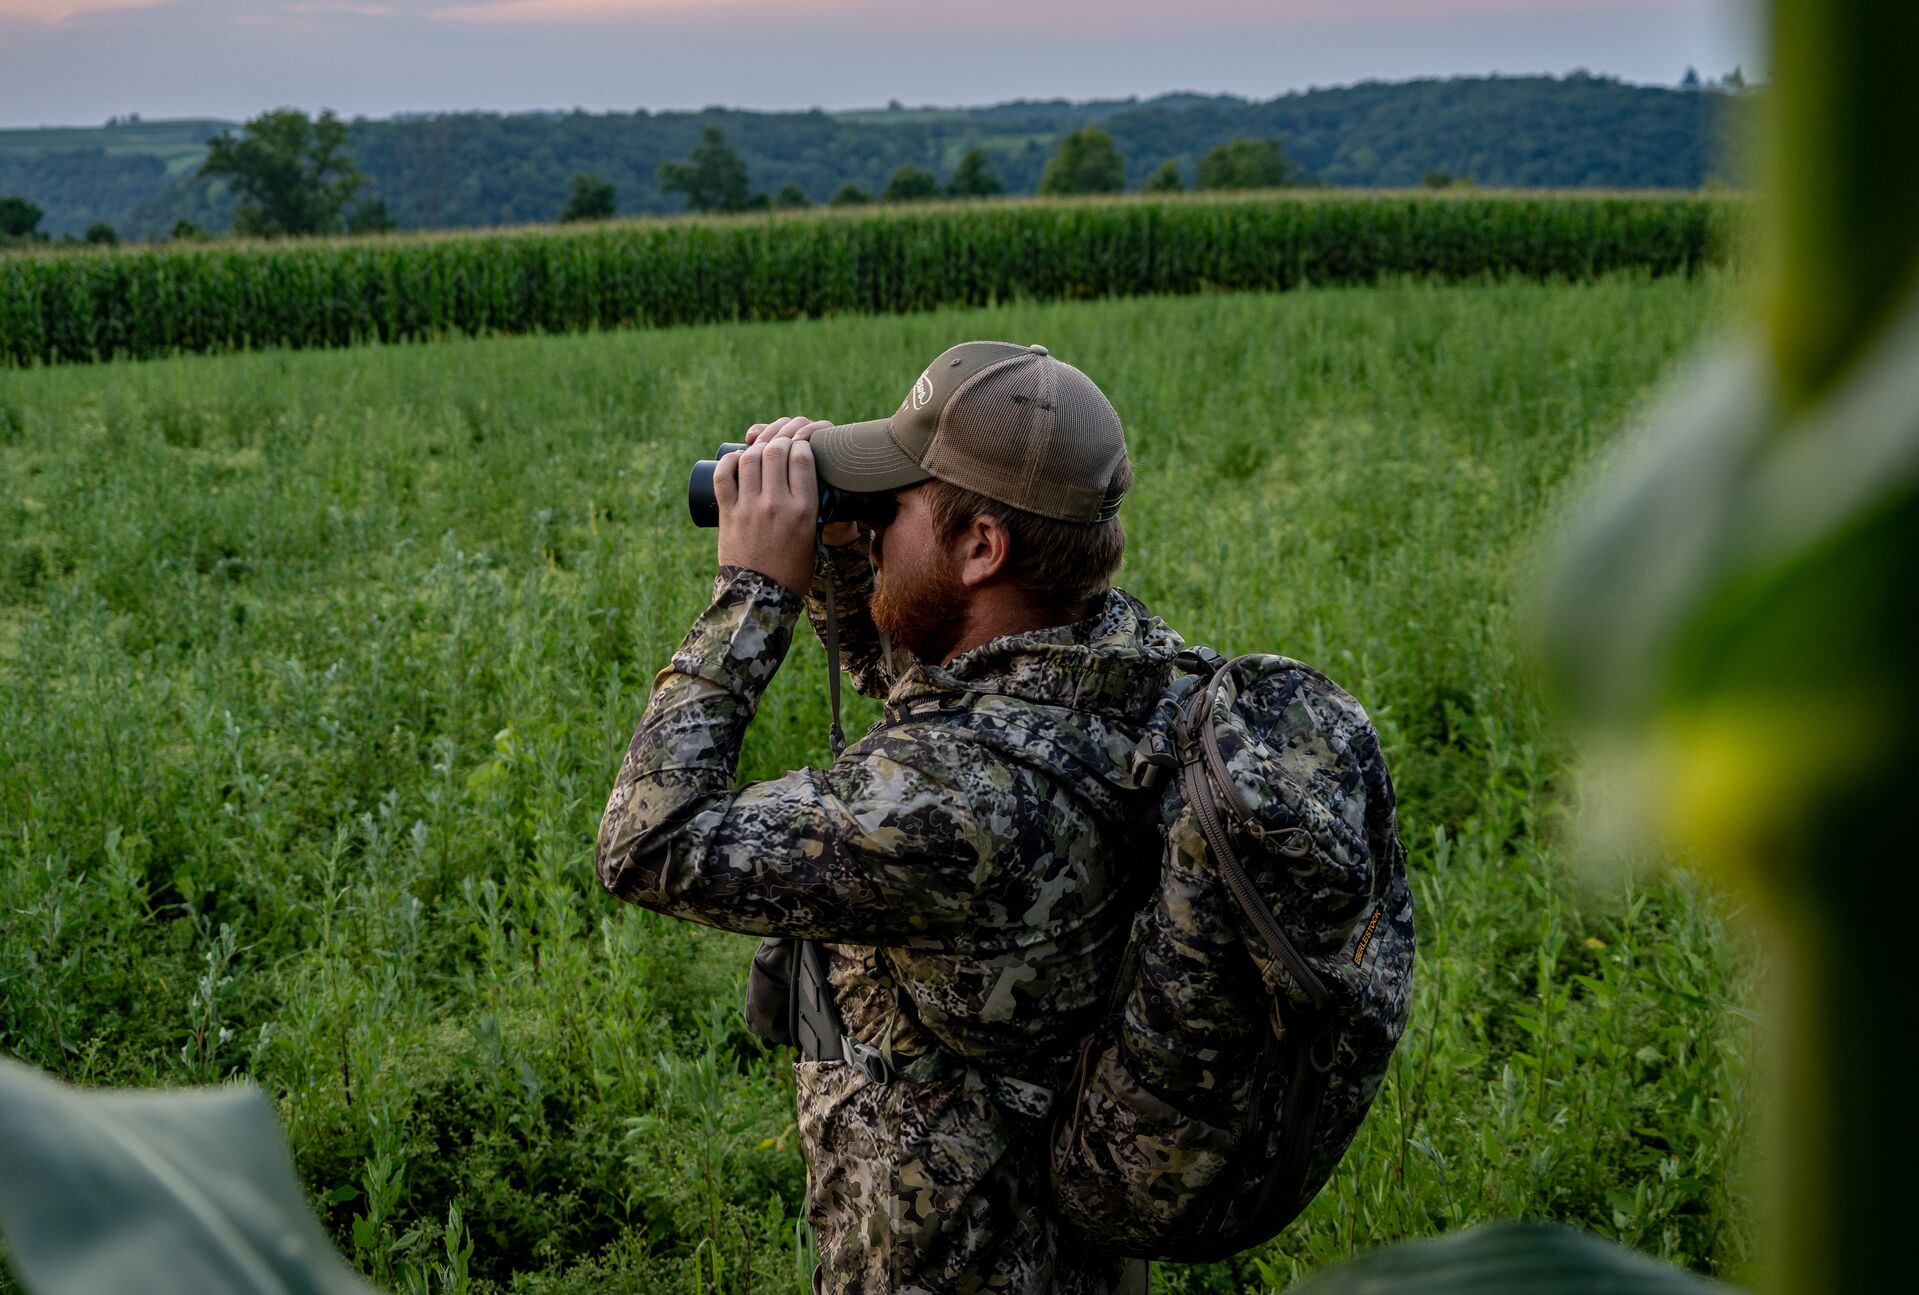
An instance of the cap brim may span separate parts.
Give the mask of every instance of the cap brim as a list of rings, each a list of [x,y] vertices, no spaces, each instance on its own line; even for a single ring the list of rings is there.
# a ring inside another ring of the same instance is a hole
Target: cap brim
[[[867,493],[889,491],[929,479],[933,476],[899,448],[889,431],[890,418],[821,428],[810,439],[820,480],[843,490]]]

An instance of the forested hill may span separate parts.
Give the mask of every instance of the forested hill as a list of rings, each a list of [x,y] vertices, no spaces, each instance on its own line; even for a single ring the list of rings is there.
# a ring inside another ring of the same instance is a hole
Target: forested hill
[[[748,162],[753,187],[770,192],[794,183],[819,202],[849,182],[877,195],[895,169],[908,162],[947,176],[962,151],[982,146],[1010,193],[1032,192],[1062,132],[1097,121],[1116,138],[1134,186],[1168,159],[1180,159],[1190,182],[1192,161],[1209,148],[1240,136],[1271,137],[1317,181],[1343,186],[1409,186],[1440,170],[1490,186],[1692,188],[1714,176],[1735,177],[1721,146],[1740,99],[1720,92],[1631,86],[1609,78],[1576,74],[1563,78],[1471,78],[1366,84],[1290,94],[1266,101],[1188,94],[1150,100],[1026,101],[969,109],[764,113],[711,109],[696,113],[455,114],[352,122],[349,150],[402,228],[511,224],[555,219],[576,173],[595,172],[615,183],[621,213],[677,211],[682,200],[661,192],[654,177],[661,161],[686,157],[707,126],[719,126]],[[210,123],[139,123],[83,131],[0,131],[0,195],[18,193],[45,208],[44,229],[57,236],[101,219],[134,236],[164,234],[181,218],[218,230],[230,219],[230,201],[193,171]]]

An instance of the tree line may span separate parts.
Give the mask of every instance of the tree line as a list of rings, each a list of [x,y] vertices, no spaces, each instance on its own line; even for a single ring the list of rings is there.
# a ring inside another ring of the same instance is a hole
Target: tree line
[[[772,194],[751,192],[747,164],[719,127],[709,127],[687,161],[662,162],[657,175],[662,191],[683,196],[687,211],[736,212],[801,208],[813,205],[803,190],[791,182]],[[1127,165],[1111,136],[1091,123],[1065,135],[1041,176],[1037,191],[1041,195],[1079,195],[1123,192]],[[1288,187],[1310,182],[1304,171],[1287,160],[1276,140],[1240,138],[1212,149],[1199,160],[1191,188],[1206,190]],[[908,163],[898,166],[876,199],[889,203],[992,197],[1007,192],[985,149],[974,147],[963,153],[946,181],[931,169]],[[561,221],[608,219],[616,213],[617,195],[614,184],[594,173],[575,176]],[[1147,192],[1176,192],[1188,188],[1178,161],[1169,159],[1140,188]],[[827,206],[855,206],[876,201],[875,196],[853,182],[842,184],[827,201]]]
[[[989,173],[1006,194],[1037,193],[1058,161],[1063,136],[1091,124],[1110,136],[1122,159],[1124,188],[1208,185],[1199,168],[1208,154],[1237,140],[1276,140],[1296,172],[1328,185],[1408,187],[1465,175],[1494,187],[1695,187],[1717,175],[1735,181],[1745,168],[1724,141],[1739,139],[1746,112],[1736,77],[1687,89],[1625,85],[1612,78],[1578,73],[1565,77],[1501,77],[1362,84],[1251,101],[1230,96],[1168,96],[1146,101],[1025,101],[971,109],[769,113],[716,109],[695,112],[444,114],[343,122],[345,147],[363,181],[338,213],[378,227],[381,215],[406,229],[552,222],[568,208],[576,176],[596,177],[613,186],[615,212],[627,216],[685,209],[688,194],[662,188],[663,163],[691,164],[715,127],[749,170],[746,203],[846,202],[968,189],[970,172]],[[229,179],[188,169],[168,176],[165,157],[103,131],[97,148],[73,131],[40,145],[30,132],[0,132],[0,194],[18,193],[46,210],[45,228],[76,235],[99,220],[141,237],[234,227],[241,196]],[[166,145],[205,147],[226,125],[183,121],[166,133]],[[1091,154],[1093,183],[1111,185],[1111,161]],[[584,210],[603,199],[583,186]]]
[[[224,181],[238,197],[232,229],[241,236],[270,237],[380,233],[395,228],[383,199],[359,197],[367,182],[347,150],[347,128],[330,109],[313,118],[291,108],[268,112],[247,122],[240,132],[214,137],[198,174]],[[747,162],[718,126],[708,126],[687,159],[661,162],[656,177],[662,192],[682,196],[687,212],[730,213],[804,208],[813,205],[803,189],[790,182],[771,194],[752,190]],[[897,167],[877,197],[852,182],[843,183],[826,203],[835,207],[998,196],[1007,191],[984,148],[974,147],[962,154],[948,178],[909,162]],[[1090,123],[1063,135],[1036,188],[1040,195],[1093,195],[1124,192],[1127,165],[1112,136]],[[1238,138],[1209,150],[1197,163],[1190,188],[1201,190],[1276,188],[1309,183],[1305,172],[1286,158],[1275,139]],[[597,173],[573,175],[559,219],[564,223],[610,219],[618,212],[617,186]],[[0,240],[35,240],[41,210],[18,196],[0,198]],[[1145,192],[1179,192],[1189,187],[1176,160],[1168,159],[1140,187]],[[85,242],[118,243],[116,231],[102,222],[88,231]],[[176,240],[206,237],[203,227],[182,219],[171,232]]]

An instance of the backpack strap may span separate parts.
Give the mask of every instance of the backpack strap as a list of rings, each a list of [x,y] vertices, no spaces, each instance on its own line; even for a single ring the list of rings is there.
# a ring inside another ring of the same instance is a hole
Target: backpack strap
[[[1235,665],[1254,658],[1240,657],[1220,665],[1190,703],[1177,734],[1183,791],[1227,887],[1274,958],[1285,969],[1316,1011],[1324,1009],[1330,997],[1324,983],[1301,955],[1255,887],[1227,827],[1228,820],[1244,820],[1244,811],[1230,791],[1234,784],[1221,752],[1212,716],[1214,700]],[[1277,987],[1273,985],[1273,1027],[1283,1036]]]
[[[959,1078],[970,1071],[975,1074],[996,1103],[1013,1113],[1037,1120],[1048,1116],[1060,1090],[1018,1076],[984,1068],[956,1054],[924,1026],[898,978],[887,968],[895,992],[896,1014],[881,1045],[876,1047],[856,1040],[846,1030],[827,976],[825,948],[819,941],[795,940],[798,953],[793,985],[791,1038],[807,1060],[846,1062],[873,1083],[926,1082]],[[900,1020],[908,1021],[928,1043],[927,1052],[904,1059],[892,1050],[892,1038]]]

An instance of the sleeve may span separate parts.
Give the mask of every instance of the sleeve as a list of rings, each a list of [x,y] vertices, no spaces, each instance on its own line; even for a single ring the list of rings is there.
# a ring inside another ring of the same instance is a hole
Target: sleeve
[[[609,799],[598,837],[597,869],[606,889],[646,908],[734,932],[873,944],[948,928],[966,919],[977,872],[994,847],[973,801],[913,758],[914,743],[889,742],[889,753],[843,760],[827,771],[805,769],[738,789],[733,786],[743,736],[761,694],[789,648],[799,600],[771,578],[743,568],[722,568],[713,600],[660,675]]]
[[[805,611],[817,635],[825,642],[826,593],[830,583],[833,590],[841,663],[859,694],[876,698],[886,697],[897,677],[890,640],[875,626],[869,605],[874,586],[870,533],[863,532],[857,541],[843,546],[825,547],[816,562],[814,581],[805,598]]]

